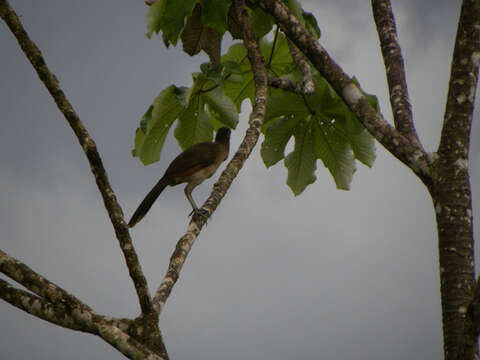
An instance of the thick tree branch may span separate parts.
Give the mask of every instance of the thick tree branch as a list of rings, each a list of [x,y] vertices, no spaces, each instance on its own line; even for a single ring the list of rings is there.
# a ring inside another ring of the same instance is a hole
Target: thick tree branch
[[[56,325],[74,330],[92,333],[93,322],[89,322],[87,327],[84,321],[79,322],[76,318],[71,316],[72,309],[63,302],[58,302],[54,304],[49,301],[13,286],[3,279],[0,279],[0,298],[14,306],[37,317]],[[92,312],[88,317],[95,321],[99,321],[108,325],[118,327],[124,332],[132,325],[132,321],[128,319],[122,319],[110,318],[97,315]],[[79,314],[78,309],[75,313]]]
[[[79,325],[69,314],[67,309],[63,304],[55,305],[23,290],[17,289],[2,279],[0,279],[0,297],[7,302],[16,307],[37,317],[54,324],[60,326],[74,330],[83,331],[87,331],[84,327]]]
[[[278,0],[260,0],[259,5],[267,12],[272,15],[282,30],[287,36],[302,51],[312,64],[327,80],[335,90],[343,99],[348,107],[357,117],[366,128],[385,148],[416,173],[424,183],[429,184],[431,175],[430,171],[431,157],[415,144],[386,122],[380,114],[371,107],[358,87],[354,84],[349,76],[334,62],[326,51],[306,30],[289,10],[284,3]]]
[[[478,81],[478,74],[480,59],[480,5],[479,1],[471,0],[464,0],[462,5],[455,43],[447,99],[447,104],[444,117],[441,139],[438,151],[440,155],[451,153],[461,153],[463,158],[468,156],[471,122],[472,122],[475,98]],[[451,136],[453,131],[457,136]]]
[[[25,296],[26,301],[28,295],[30,300],[37,300],[41,301],[46,310],[69,312],[63,315],[67,316],[71,313],[74,313],[81,318],[91,318],[102,319],[107,323],[125,330],[132,325],[132,321],[128,319],[121,319],[106,317],[95,314],[91,308],[83,302],[31,269],[25,264],[19,261],[0,250],[0,272],[1,272],[37,295],[37,296],[13,287],[6,282],[4,282],[5,289],[9,291],[9,297],[14,295]],[[20,302],[19,298],[15,299],[6,299],[0,290],[0,297],[18,307],[15,303]],[[24,308],[24,310],[34,315],[36,314]],[[50,321],[48,318],[44,320]],[[86,331],[84,328],[80,330]],[[86,314],[85,316],[80,314]],[[60,326],[69,327],[63,325]]]
[[[136,324],[131,320],[106,317],[96,314],[86,305],[65,291],[33,271],[24,264],[0,251],[0,271],[39,296],[34,295],[26,291],[15,288],[0,278],[0,298],[8,302],[12,305],[48,322],[74,330],[86,332],[100,336],[130,359],[144,359],[149,357],[153,359],[165,359],[169,357],[160,357],[134,338],[127,334],[128,331],[138,332],[145,329],[145,323]],[[158,352],[167,355],[163,348]],[[160,336],[158,330],[156,336]]]
[[[404,63],[398,39],[395,21],[390,1],[388,0],[371,0],[372,8],[380,43],[385,66],[390,95],[390,100],[396,129],[406,137],[414,144],[420,148],[423,148],[418,137],[414,126],[411,105],[409,99]]]
[[[446,108],[437,159],[434,164],[434,183],[429,189],[435,205],[439,243],[441,293],[445,359],[450,360],[478,358],[478,313],[472,310],[478,309],[478,287],[475,292],[475,275],[473,243],[473,224],[470,180],[468,163],[469,159],[470,136],[478,78],[480,58],[480,2],[476,0],[464,0],[462,4],[453,54]],[[452,256],[450,249],[455,249],[456,256]],[[474,312],[468,313],[467,308]]]
[[[152,351],[134,338],[105,320],[99,320],[94,322],[95,328],[95,333],[123,354],[130,359],[139,360],[167,360],[168,358],[160,356]]]
[[[90,136],[59,85],[57,78],[49,69],[39,49],[29,37],[15,12],[10,6],[7,0],[0,0],[0,15],[16,38],[20,46],[36,71],[41,80],[49,91],[55,102],[74,132],[90,164],[91,170],[94,176],[113,226],[122,251],[137,292],[142,312],[146,314],[153,310],[146,280],[144,276],[136,253],[133,247],[128,229],[124,220],[122,210],[111,187],[95,143]]]
[[[46,299],[53,304],[62,304],[67,305],[72,309],[76,308],[80,312],[84,311],[89,312],[93,311],[86,304],[40,275],[21,262],[17,260],[0,250],[0,271],[4,274],[17,282],[40,297]]]
[[[244,45],[247,49],[254,76],[255,88],[255,99],[253,107],[251,124],[239,148],[214,186],[212,193],[203,206],[207,213],[207,217],[194,217],[190,223],[186,233],[179,241],[174,252],[171,257],[167,272],[158,288],[153,301],[155,310],[160,313],[172,289],[179,277],[180,272],[192,246],[206,221],[214,212],[251,153],[258,140],[265,115],[267,96],[267,77],[264,60],[262,56],[254,33],[250,25],[249,16],[245,6],[244,0],[234,0],[235,9],[239,22],[243,28]]]

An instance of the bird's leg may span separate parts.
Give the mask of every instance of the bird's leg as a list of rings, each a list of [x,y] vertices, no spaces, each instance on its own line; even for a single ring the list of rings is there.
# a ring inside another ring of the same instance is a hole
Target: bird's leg
[[[208,213],[207,211],[203,209],[199,209],[196,204],[192,197],[191,193],[193,189],[195,186],[190,183],[185,187],[184,191],[187,198],[191,205],[193,210],[190,212],[188,216],[200,216],[207,220]]]

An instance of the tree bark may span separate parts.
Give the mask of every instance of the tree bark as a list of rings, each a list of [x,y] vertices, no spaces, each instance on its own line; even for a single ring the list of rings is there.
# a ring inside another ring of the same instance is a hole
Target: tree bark
[[[472,207],[468,165],[470,137],[480,58],[480,1],[464,0],[462,6],[454,49],[446,108],[440,144],[433,167],[432,177],[433,181],[429,189],[434,203],[438,233],[444,349],[445,359],[474,359],[478,352],[478,341],[472,318],[467,312],[474,298],[475,286]]]

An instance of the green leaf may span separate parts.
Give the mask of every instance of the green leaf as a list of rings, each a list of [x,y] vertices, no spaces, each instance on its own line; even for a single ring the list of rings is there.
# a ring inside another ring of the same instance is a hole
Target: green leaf
[[[243,81],[242,69],[240,65],[241,64],[236,63],[232,61],[226,61],[221,64],[221,71],[222,77],[221,75],[222,85],[227,80],[231,82],[235,82],[241,84]]]
[[[229,78],[224,80],[224,88],[225,94],[234,102],[239,112],[242,103],[245,98],[253,99],[254,97],[253,74],[247,56],[247,52],[245,48],[242,44],[233,44],[222,58],[222,63],[236,63],[240,69],[240,72],[242,76],[242,80],[240,83],[237,78],[231,79]]]
[[[165,10],[165,5],[167,0],[159,0],[151,6],[146,16],[147,20],[147,37],[151,37],[152,33],[154,32],[158,33],[160,31],[160,27],[161,17]]]
[[[301,95],[296,94],[288,91],[278,90],[270,96],[267,101],[265,120],[264,119],[266,126],[272,120],[282,116],[291,118],[296,119],[302,119],[309,115],[310,113],[309,109],[306,107],[305,102]]]
[[[345,190],[349,190],[351,181],[356,168],[354,156],[348,142],[341,132],[337,131],[333,125],[335,120],[323,119],[317,116],[313,119],[313,132],[316,157],[322,160],[325,166],[331,173],[335,181],[337,188]]]
[[[284,0],[285,5],[289,8],[292,13],[296,16],[299,22],[303,25],[305,25],[303,17],[303,10],[300,4],[297,0]]]
[[[225,78],[224,85],[225,95],[231,98],[239,111],[243,100],[247,98],[253,103],[254,99],[254,86],[253,75],[251,67],[247,57],[247,52],[242,44],[233,44],[222,58],[222,63],[229,62],[237,63],[242,72],[242,78],[240,82],[238,78]],[[268,69],[269,73],[279,77],[286,74],[292,63],[292,60],[288,49],[288,45],[284,36],[280,34],[277,39],[276,45],[272,54],[272,43],[263,39],[260,43],[260,48],[263,55],[266,59],[271,59]]]
[[[306,29],[310,32],[315,39],[319,39],[321,35],[321,31],[319,27],[316,19],[312,13],[307,12],[303,12],[303,18],[305,22]]]
[[[135,157],[139,157],[142,148],[146,137],[147,128],[147,124],[150,120],[151,122],[153,107],[153,105],[150,105],[148,109],[142,117],[141,121],[140,122],[140,127],[136,129],[136,132],[134,140],[134,149],[132,149],[132,156]]]
[[[207,114],[204,109],[204,105],[199,97],[197,96],[190,101],[188,107],[180,115],[178,124],[175,130],[174,135],[182,149],[185,149],[197,143],[207,141],[211,141],[213,133],[213,127]]]
[[[273,42],[267,41],[264,37],[260,42],[260,49],[262,54],[267,62],[267,68],[271,74],[277,77],[280,77],[290,72],[292,61],[293,63],[285,35],[279,32],[272,55]]]
[[[313,77],[316,91],[313,95],[304,96],[277,89],[271,90],[271,95],[267,102],[267,108],[263,130],[265,139],[262,145],[261,155],[267,167],[276,163],[284,157],[284,150],[293,132],[295,136],[295,150],[284,159],[289,169],[289,177],[288,184],[297,195],[314,179],[313,172],[315,167],[312,159],[321,159],[334,178],[337,188],[348,190],[356,167],[355,158],[368,166],[372,165],[375,158],[374,140],[323,77],[316,72]],[[297,160],[306,165],[295,164]],[[310,145],[310,138],[314,139]]]
[[[335,124],[336,130],[340,133],[346,138],[353,151],[355,158],[367,166],[372,167],[376,157],[375,144],[375,140],[365,129],[361,132],[357,134],[349,132],[339,124]]]
[[[212,90],[218,86],[216,80],[208,77],[205,74],[198,72],[192,74],[193,81],[193,85],[189,90],[187,100],[189,104],[195,96],[196,97],[206,91]]]
[[[334,120],[333,124],[336,132],[345,138],[353,151],[355,158],[368,166],[372,166],[375,159],[375,148],[373,139],[356,117],[348,108],[343,101],[330,86],[323,77],[316,73],[314,77],[316,91],[313,95],[307,96],[307,100],[314,112],[322,116],[323,119],[327,119]],[[372,95],[368,95],[374,106],[377,100],[376,97]]]
[[[262,38],[264,36],[271,31],[273,26],[274,22],[271,16],[263,11],[260,7],[256,7],[251,13],[251,25],[258,39]]]
[[[207,104],[211,110],[218,114],[217,119],[221,121],[224,124],[231,128],[235,128],[238,122],[238,113],[237,109],[235,105],[229,97],[225,96],[221,87],[218,87],[214,89],[206,92],[202,94],[203,101]]]
[[[158,33],[160,30],[160,20],[165,10],[165,5],[168,0],[159,0],[152,5],[148,11],[147,16],[147,37],[150,38],[154,32]]]
[[[202,8],[202,21],[204,25],[214,29],[220,34],[224,34],[227,29],[227,16],[229,8],[233,0],[201,0]]]
[[[293,135],[295,127],[300,120],[300,118],[298,117],[285,116],[273,122],[272,123],[265,132],[265,138],[261,146],[261,156],[266,166],[269,167],[275,164],[279,161],[284,158],[284,154],[285,148],[290,139]]]
[[[146,133],[147,131],[147,123],[151,121],[153,109],[153,104],[149,106],[149,107],[145,114],[142,117],[140,123],[140,128],[143,133]]]
[[[311,128],[312,121],[301,121],[297,126],[294,133],[295,141],[294,151],[289,154],[285,159],[285,165],[288,170],[287,184],[296,196],[303,192],[305,188],[316,180],[314,173],[316,169],[316,160],[314,150],[314,145],[313,136]]]
[[[199,0],[165,0],[165,6],[161,15],[158,21],[159,26],[163,33],[170,42],[174,45],[176,45],[179,35],[184,26],[186,17],[191,14],[194,6]]]
[[[225,127],[226,124],[220,120],[219,114],[213,110],[207,105],[206,107],[206,111],[209,117],[211,124],[212,124],[215,131],[218,131],[219,128],[224,127]]]
[[[136,130],[134,155],[139,157],[144,165],[150,164],[159,160],[161,151],[167,134],[171,126],[175,120],[184,109],[179,99],[179,94],[182,90],[172,85],[161,91],[145,114],[142,119],[140,128]]]

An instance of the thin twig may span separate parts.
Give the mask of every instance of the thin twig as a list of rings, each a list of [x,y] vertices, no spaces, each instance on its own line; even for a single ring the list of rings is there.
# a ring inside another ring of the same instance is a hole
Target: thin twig
[[[22,49],[53,98],[55,102],[74,132],[90,164],[91,170],[94,176],[113,226],[136,290],[142,312],[146,314],[153,311],[152,304],[146,280],[144,276],[136,253],[134,249],[128,229],[124,220],[122,210],[111,187],[95,143],[88,133],[80,119],[60,87],[57,78],[49,69],[39,49],[29,37],[15,12],[10,6],[7,0],[0,0],[0,16],[8,26]]]
[[[390,100],[396,129],[419,147],[422,147],[414,126],[411,105],[409,99],[404,63],[400,46],[398,40],[395,21],[390,0],[372,0],[371,3],[384,61],[387,79],[390,95]]]
[[[302,85],[302,93],[308,95],[314,93],[315,89],[314,83],[312,77],[312,72],[309,64],[304,58],[301,52],[291,40],[287,40],[288,46],[293,60],[298,67],[302,73],[303,80]]]
[[[286,79],[278,78],[269,74],[267,75],[268,81],[268,85],[277,88],[293,92],[299,94],[305,94],[303,86],[295,81]]]
[[[251,153],[258,140],[264,120],[267,96],[267,76],[265,68],[265,62],[261,54],[253,31],[250,25],[248,13],[245,7],[244,0],[234,0],[237,16],[244,32],[244,45],[247,49],[254,76],[255,88],[255,99],[252,114],[251,124],[239,148],[214,186],[212,193],[203,206],[208,216],[204,217],[194,217],[190,223],[185,234],[179,241],[174,252],[171,257],[167,272],[158,288],[153,301],[155,310],[160,313],[178,278],[184,263],[194,242],[206,221],[214,212]]]

